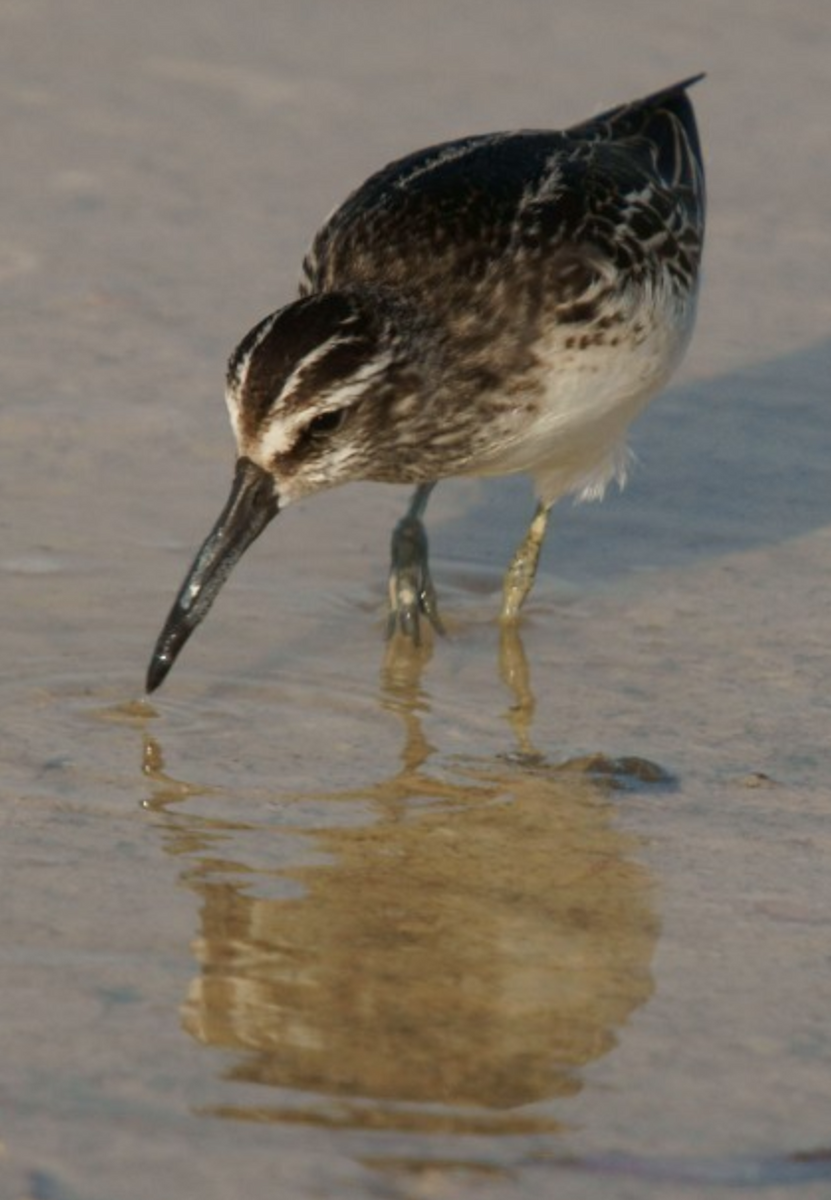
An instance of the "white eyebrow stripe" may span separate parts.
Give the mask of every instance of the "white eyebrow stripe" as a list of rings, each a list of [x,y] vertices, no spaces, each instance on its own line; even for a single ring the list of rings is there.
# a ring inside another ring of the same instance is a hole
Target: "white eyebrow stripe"
[[[392,361],[393,356],[389,352],[369,360],[359,367],[341,383],[336,383],[321,391],[316,395],[313,416],[344,407],[362,395],[374,379],[383,373]],[[299,425],[303,425],[308,418],[309,413],[301,413],[294,416],[285,426],[293,429]],[[282,394],[287,395],[286,388]],[[279,414],[275,419],[279,421]]]
[[[279,410],[273,417],[268,427],[259,438],[259,459],[264,463],[270,461],[277,455],[289,452],[295,444],[301,431],[314,417],[349,406],[363,395],[376,377],[383,374],[393,357],[390,352],[361,365],[342,385],[336,385],[321,393],[315,398],[314,405],[309,405],[300,412],[294,412],[287,419]]]
[[[393,360],[393,355],[389,351],[381,355],[369,359],[348,377],[342,388],[334,390],[332,394],[342,395],[346,392],[352,392],[356,385],[368,382],[378,375],[383,373]]]
[[[313,366],[337,346],[353,339],[336,334],[307,354],[296,366],[285,382],[280,392],[279,400],[289,396],[302,378],[305,371]]]
[[[283,422],[277,420],[272,422],[266,430],[259,435],[257,446],[257,460],[264,466],[277,456],[288,452],[295,441],[293,426],[288,426]]]
[[[271,332],[280,314],[278,310],[262,323],[256,338],[244,356],[235,366],[233,374],[234,383],[237,390],[242,389],[247,376],[253,356],[259,347]]]
[[[258,348],[271,332],[281,312],[278,311],[262,322],[261,326],[253,343],[244,356],[234,366],[232,377],[228,380],[225,391],[225,400],[231,423],[238,445],[241,437],[240,400],[253,357]]]

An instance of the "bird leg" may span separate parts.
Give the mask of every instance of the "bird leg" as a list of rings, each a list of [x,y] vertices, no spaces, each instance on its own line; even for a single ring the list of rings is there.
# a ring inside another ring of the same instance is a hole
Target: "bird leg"
[[[513,622],[517,620],[521,608],[533,586],[541,550],[547,528],[550,507],[539,502],[533,518],[523,539],[516,551],[504,578],[503,587],[503,605],[500,618],[503,622]]]
[[[389,579],[389,609],[387,636],[392,637],[397,629],[417,646],[420,642],[420,614],[424,614],[437,633],[444,634],[444,629],[437,611],[436,594],[429,571],[427,535],[421,520],[435,482],[417,486],[407,512],[394,528],[391,545],[391,563]]]

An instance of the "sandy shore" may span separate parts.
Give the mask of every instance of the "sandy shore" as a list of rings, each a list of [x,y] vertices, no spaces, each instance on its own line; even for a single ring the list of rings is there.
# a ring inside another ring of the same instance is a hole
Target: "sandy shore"
[[[654,0],[576,5],[305,3],[7,0],[0,7],[4,152],[0,198],[2,545],[0,1028],[0,1193],[21,1200],[139,1200],[143,1197],[571,1198],[756,1194],[826,1196],[831,1185],[831,937],[829,681],[831,257],[827,115],[831,104],[831,26],[823,1],[668,4]],[[388,535],[405,499],[398,489],[355,487],[286,512],[251,553],[156,701],[142,700],[143,668],[176,586],[224,500],[234,454],[221,394],[225,355],[251,323],[292,295],[306,241],[330,208],[375,166],[427,142],[496,127],[560,125],[703,68],[695,97],[708,164],[711,217],[699,329],[682,373],[634,430],[639,466],[624,496],[558,513],[521,638],[501,643],[495,622],[500,572],[528,516],[531,490],[522,480],[443,486],[430,511],[435,574],[450,635],[421,661],[384,659],[382,624]]]

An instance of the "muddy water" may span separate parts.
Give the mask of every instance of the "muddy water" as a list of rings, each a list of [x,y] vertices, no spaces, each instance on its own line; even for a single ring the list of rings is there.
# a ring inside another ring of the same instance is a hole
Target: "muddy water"
[[[0,201],[2,540],[0,544],[0,872],[0,1196],[42,1200],[159,1197],[574,1197],[829,1193],[831,933],[828,583],[831,553],[827,387],[831,363],[826,133],[830,39],[822,5],[743,3],[714,46],[715,3],[667,19],[658,1],[561,15],[554,31],[546,5],[482,6],[475,43],[463,13],[439,5],[428,24],[351,0],[323,19],[307,5],[208,2],[189,14],[160,6],[30,0],[0,9],[3,109],[9,118]],[[224,356],[245,327],[289,294],[308,230],[363,173],[400,150],[467,129],[565,120],[702,66],[712,73],[698,100],[711,169],[710,254],[700,329],[686,372],[639,425],[634,444],[642,464],[624,496],[559,514],[521,635],[499,638],[499,575],[532,507],[522,481],[443,486],[430,506],[434,572],[449,636],[418,654],[385,649],[382,635],[387,539],[406,497],[395,489],[353,488],[287,511],[255,546],[153,702],[141,695],[145,661],[190,556],[223,504],[233,462],[220,389]],[[788,169],[771,173],[771,144],[789,147]]]

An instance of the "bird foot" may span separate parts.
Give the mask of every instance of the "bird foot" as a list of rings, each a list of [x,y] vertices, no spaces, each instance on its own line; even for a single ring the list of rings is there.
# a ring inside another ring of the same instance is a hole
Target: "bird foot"
[[[420,619],[423,614],[437,633],[444,634],[445,630],[439,616],[435,589],[429,572],[427,535],[420,519],[409,513],[396,525],[392,538],[389,584],[389,611],[386,637],[391,638],[398,632],[417,646],[421,643]]]

